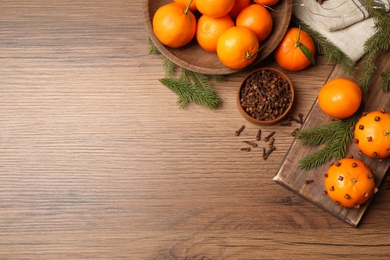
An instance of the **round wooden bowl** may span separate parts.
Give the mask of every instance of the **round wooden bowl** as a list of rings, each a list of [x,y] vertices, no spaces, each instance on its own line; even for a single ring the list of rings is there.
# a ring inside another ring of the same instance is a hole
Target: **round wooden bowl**
[[[144,18],[150,38],[154,44],[163,55],[180,67],[199,73],[213,75],[225,75],[237,72],[238,70],[231,69],[223,65],[219,60],[216,53],[211,53],[204,50],[198,45],[195,39],[185,46],[181,48],[171,48],[164,45],[157,39],[153,31],[152,24],[153,17],[158,8],[165,4],[172,2],[174,0],[144,0],[143,4],[144,14]],[[271,54],[280,42],[285,34],[289,25],[292,13],[292,0],[282,0],[273,7],[270,13],[273,18],[273,30],[269,37],[264,41],[260,43],[261,49],[256,59],[248,68],[254,67]]]
[[[236,99],[238,109],[242,116],[248,121],[254,124],[259,125],[271,125],[276,123],[280,121],[288,114],[292,107],[294,100],[294,88],[292,83],[288,77],[282,72],[276,69],[272,68],[259,68],[252,72],[243,80],[238,89]],[[261,120],[265,113],[269,113],[264,108],[269,105],[266,105],[262,102],[257,102],[254,107],[257,111],[257,115],[256,117],[247,111],[248,107],[243,107],[243,93],[244,91],[246,96],[257,97],[253,100],[259,100],[258,97],[260,96],[259,92],[266,93],[261,95],[262,97],[266,96],[272,98],[272,102],[278,102],[281,107],[277,109],[281,112],[276,115],[273,119],[269,119],[269,118]],[[275,88],[274,83],[268,84],[268,79],[266,83],[261,83],[257,80],[256,75],[262,75],[265,73],[277,76],[283,84],[278,85],[283,87],[285,93],[289,93],[289,97],[287,101],[281,98],[271,96],[276,92],[280,90],[279,88]],[[250,81],[249,85],[256,86],[254,90],[243,90],[244,86],[248,84]],[[253,92],[257,91],[257,93]]]

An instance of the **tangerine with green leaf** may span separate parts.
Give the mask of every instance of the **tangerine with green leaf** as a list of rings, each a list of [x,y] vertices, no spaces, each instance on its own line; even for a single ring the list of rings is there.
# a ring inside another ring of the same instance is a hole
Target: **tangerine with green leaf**
[[[290,71],[296,71],[303,70],[311,64],[315,64],[315,58],[314,60],[315,50],[315,45],[313,40],[311,36],[306,32],[299,28],[293,27],[288,29],[285,35],[277,47],[274,52],[274,58],[278,65],[283,68]]]

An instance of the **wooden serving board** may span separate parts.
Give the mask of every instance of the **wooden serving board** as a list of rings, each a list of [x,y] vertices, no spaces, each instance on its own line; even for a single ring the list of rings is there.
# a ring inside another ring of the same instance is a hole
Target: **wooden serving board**
[[[317,168],[308,171],[302,170],[298,166],[300,160],[309,154],[319,149],[319,147],[303,146],[295,140],[289,150],[279,170],[273,180],[316,205],[353,226],[357,226],[368,207],[372,199],[363,205],[358,209],[348,209],[335,204],[329,197],[323,195],[324,188],[323,184],[324,178],[324,174],[329,166],[329,164],[325,164]],[[378,62],[377,71],[373,78],[369,91],[364,96],[364,101],[366,105],[366,111],[378,110],[387,106],[386,110],[389,112],[389,103],[390,93],[385,93],[379,89],[381,78],[380,74],[382,70],[390,65],[390,54],[383,54]],[[390,157],[381,161],[377,159],[372,159],[362,155],[358,155],[358,150],[355,144],[351,143],[347,151],[346,156],[352,156],[365,162],[374,173],[377,187],[381,185],[383,179],[390,166]],[[326,123],[328,123],[332,120],[322,112],[316,100],[313,106],[303,125],[303,129],[311,128]],[[344,77],[342,69],[336,66],[336,68],[331,75],[329,80],[340,77]],[[308,179],[315,181],[307,185],[304,183]]]

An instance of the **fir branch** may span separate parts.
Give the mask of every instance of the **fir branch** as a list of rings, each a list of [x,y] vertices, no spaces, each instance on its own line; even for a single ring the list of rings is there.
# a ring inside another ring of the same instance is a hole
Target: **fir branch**
[[[219,98],[212,89],[213,88],[205,90],[196,86],[191,82],[184,79],[170,78],[166,78],[160,79],[160,82],[171,90],[178,95],[178,99],[177,103],[181,109],[187,108],[190,102],[193,102],[199,105],[213,109],[218,108],[221,103]]]
[[[160,52],[153,42],[152,41],[150,37],[148,38],[149,48],[149,54],[160,54]]]
[[[331,123],[309,129],[299,131],[296,133],[299,143],[313,146],[320,145],[325,145],[322,149],[308,155],[299,161],[299,166],[301,169],[308,170],[315,168],[333,159],[337,160],[345,157],[347,149],[353,138],[353,127],[359,119],[361,109],[360,107],[359,111],[347,119],[335,121]]]
[[[374,27],[374,34],[365,42],[364,46],[364,50],[366,53],[362,60],[361,73],[360,72],[359,82],[364,92],[368,91],[371,81],[373,75],[376,70],[375,61],[378,55],[383,51],[390,51],[390,15],[383,10],[379,9],[374,5],[372,4],[371,0],[366,0],[365,5],[368,10],[374,19],[375,22]]]
[[[387,92],[390,91],[390,68],[388,68],[381,74],[382,78],[381,84],[380,86],[383,92]]]
[[[352,59],[343,52],[335,45],[325,37],[316,31],[312,28],[306,23],[293,15],[292,19],[295,23],[301,26],[305,31],[311,35],[318,46],[320,51],[324,53],[324,55],[328,62],[334,62],[340,65],[343,69],[346,75],[350,75],[355,69],[356,64],[352,60]]]
[[[193,102],[199,105],[212,109],[219,108],[222,102],[214,90],[210,80],[213,79],[217,80],[225,79],[221,76],[209,76],[204,74],[192,72],[192,71],[182,68],[179,77],[175,79],[175,73],[176,65],[170,60],[163,55],[162,56],[162,62],[166,77],[160,80],[161,83],[172,91],[177,95],[177,103],[180,109],[186,109],[190,103]],[[153,43],[149,37],[149,50],[150,54],[161,54]]]
[[[304,170],[308,170],[316,168],[331,160],[333,158],[332,151],[328,146],[325,146],[325,147],[308,155],[300,160],[299,163],[299,168],[303,169]]]
[[[375,64],[375,60],[378,55],[381,51],[380,47],[378,45],[380,37],[380,33],[381,32],[377,31],[365,42],[364,47],[364,49],[366,53],[363,57],[361,63],[362,68],[360,73],[359,82],[363,92],[367,92],[369,88],[371,80],[372,77],[377,68]]]
[[[163,67],[165,71],[166,76],[173,77],[175,72],[175,67],[176,67],[174,63],[170,60],[164,56],[162,56],[162,61]]]
[[[216,82],[221,82],[225,81],[225,77],[222,75],[210,75],[210,79]]]
[[[339,122],[336,121],[331,123],[307,129],[297,131],[295,134],[296,137],[298,142],[302,145],[306,145],[315,146],[324,144],[330,141],[332,138]]]

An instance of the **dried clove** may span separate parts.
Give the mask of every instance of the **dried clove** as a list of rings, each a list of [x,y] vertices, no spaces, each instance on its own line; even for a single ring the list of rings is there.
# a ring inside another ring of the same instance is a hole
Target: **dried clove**
[[[304,183],[306,185],[310,184],[311,183],[315,181],[311,179],[307,179],[309,180],[305,180]]]
[[[242,131],[244,130],[245,126],[246,125],[242,125],[236,132],[235,130],[235,136],[239,136]]]
[[[270,134],[263,138],[263,141],[268,142],[271,137],[277,132],[274,131],[270,133]]]
[[[258,145],[256,143],[249,141],[242,141],[245,143],[253,147],[257,147]]]
[[[304,120],[303,117],[305,116],[301,113],[298,114],[298,115],[300,123],[301,124],[303,124]]]
[[[256,140],[259,141],[261,138],[261,131],[262,133],[261,129],[259,129],[256,136]]]
[[[273,137],[272,136],[268,144],[269,147],[273,147],[274,146],[275,138]]]
[[[275,150],[277,149],[273,146],[267,151],[266,152],[264,156],[263,154],[263,159],[266,160],[271,153]]]

